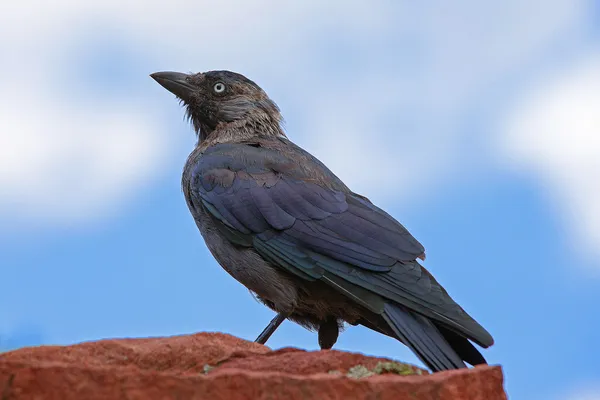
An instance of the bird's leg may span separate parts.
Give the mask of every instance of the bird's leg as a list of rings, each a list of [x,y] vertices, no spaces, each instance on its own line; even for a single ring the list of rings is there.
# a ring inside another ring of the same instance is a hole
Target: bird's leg
[[[322,350],[331,349],[336,342],[339,334],[339,327],[337,318],[330,316],[324,321],[320,325],[318,332],[318,341],[320,346]]]
[[[264,345],[281,324],[289,315],[289,313],[285,313],[281,312],[283,313],[278,313],[256,339],[255,342]]]

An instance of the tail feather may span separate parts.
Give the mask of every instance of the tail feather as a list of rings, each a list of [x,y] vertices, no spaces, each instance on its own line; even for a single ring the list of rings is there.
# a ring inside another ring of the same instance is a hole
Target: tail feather
[[[450,345],[463,360],[473,366],[483,364],[487,364],[487,362],[483,356],[475,346],[465,337],[443,326],[436,325],[442,335]]]
[[[418,314],[409,311],[397,305],[390,303],[385,303],[384,308],[383,317],[400,340],[408,346],[419,358],[424,363],[434,372],[452,369],[467,368],[462,359],[446,340],[435,325],[428,319]]]

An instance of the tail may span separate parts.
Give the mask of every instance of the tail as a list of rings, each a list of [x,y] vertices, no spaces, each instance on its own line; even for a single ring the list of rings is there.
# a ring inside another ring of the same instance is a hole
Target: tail
[[[478,364],[485,361],[474,346],[465,338],[445,329],[440,330],[432,321],[425,317],[410,311],[398,305],[386,302],[382,316],[398,339],[408,346],[426,366],[434,372],[453,369],[466,368],[463,359],[470,363],[474,362]],[[480,358],[475,355],[473,351],[478,354]],[[454,343],[450,345],[449,340]]]

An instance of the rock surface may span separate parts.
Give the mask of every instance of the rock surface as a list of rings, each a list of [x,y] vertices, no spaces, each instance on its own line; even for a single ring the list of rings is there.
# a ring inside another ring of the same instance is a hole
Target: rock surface
[[[334,350],[311,352],[289,348],[273,351],[264,346],[219,333],[200,333],[193,335],[164,338],[103,340],[70,346],[46,346],[26,348],[0,354],[0,400],[35,399],[79,400],[122,399],[134,400],[169,399],[219,400],[256,399],[330,399],[493,400],[506,400],[501,367],[482,366],[468,370],[450,371],[430,375],[416,367],[390,360]]]

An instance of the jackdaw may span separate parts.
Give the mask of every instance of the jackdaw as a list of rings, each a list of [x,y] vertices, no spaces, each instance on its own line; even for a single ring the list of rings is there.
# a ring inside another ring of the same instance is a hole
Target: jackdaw
[[[194,74],[159,72],[150,75],[162,86],[177,96],[182,103],[198,137],[197,145],[188,157],[183,173],[182,186],[189,209],[211,253],[225,270],[277,314],[256,341],[264,344],[285,318],[316,331],[321,348],[328,349],[335,345],[342,324],[361,325],[396,339],[407,345],[432,372],[487,363],[471,341],[485,348],[493,344],[493,337],[451,298],[447,292],[417,260],[425,258],[424,247],[395,219],[363,196],[352,191],[320,161],[288,139],[281,126],[282,118],[279,108],[256,83],[240,74],[228,71],[211,71]]]

